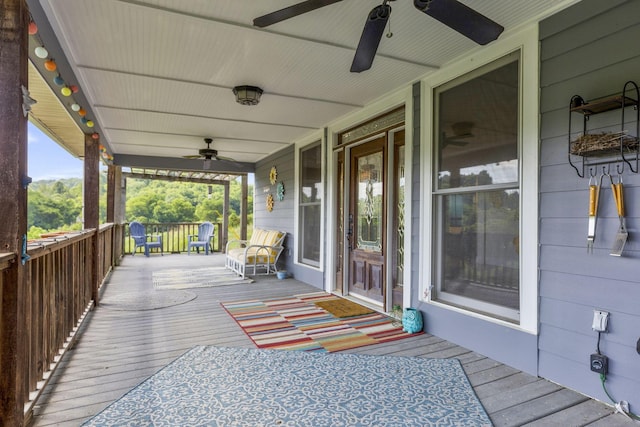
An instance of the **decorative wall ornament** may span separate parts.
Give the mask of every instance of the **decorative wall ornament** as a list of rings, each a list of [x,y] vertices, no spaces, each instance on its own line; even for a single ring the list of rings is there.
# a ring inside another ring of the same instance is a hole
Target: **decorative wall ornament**
[[[284,199],[285,191],[284,182],[282,181],[280,181],[277,186],[277,197],[278,201],[282,201]]]
[[[272,212],[273,211],[274,203],[273,195],[272,194],[268,194],[266,198],[266,208],[268,212]]]
[[[275,185],[275,184],[277,180],[277,170],[275,165],[271,168],[269,177],[271,185]]]

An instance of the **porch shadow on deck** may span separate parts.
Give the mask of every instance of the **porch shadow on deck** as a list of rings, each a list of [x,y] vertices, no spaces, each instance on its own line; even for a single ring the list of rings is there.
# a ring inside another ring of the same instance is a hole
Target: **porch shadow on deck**
[[[153,289],[152,272],[168,269],[224,266],[224,255],[219,254],[194,256],[166,255],[147,258],[127,256],[115,270],[103,292],[103,304],[91,312],[74,347],[68,351],[44,392],[34,412],[34,426],[76,426],[97,413],[163,367],[196,345],[212,345],[230,347],[255,348],[253,343],[221,306],[220,302],[257,298],[281,297],[319,290],[294,279],[279,280],[272,276],[257,276],[255,283],[215,287],[186,289],[197,296],[189,301],[152,310],[117,310],[110,308],[108,302],[127,292],[146,292]],[[496,426],[638,426],[606,405],[542,379],[527,374],[429,334],[422,334],[406,339],[349,350],[349,353],[459,359],[485,409]]]

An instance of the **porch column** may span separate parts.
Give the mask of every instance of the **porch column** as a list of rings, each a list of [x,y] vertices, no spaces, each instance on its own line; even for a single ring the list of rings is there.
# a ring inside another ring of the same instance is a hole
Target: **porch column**
[[[121,205],[122,201],[121,197],[122,187],[122,167],[109,164],[107,175],[107,198],[106,223],[113,223],[112,265],[118,265],[123,252],[123,214]]]
[[[16,257],[8,269],[1,271],[0,285],[0,425],[7,426],[22,425],[25,399],[25,366],[26,352],[25,329],[26,269],[21,261],[23,241],[26,237],[27,217],[27,119],[23,113],[23,95],[21,87],[28,88],[27,66],[28,62],[28,9],[25,0],[0,0],[2,15],[0,22],[0,243],[0,253],[11,253]]]
[[[90,280],[92,292],[92,298],[97,306],[99,302],[98,286],[99,284],[98,273],[98,266],[100,259],[98,234],[99,230],[99,158],[100,154],[99,147],[99,139],[93,139],[90,134],[85,134],[84,159],[84,198],[83,202],[84,212],[84,229],[95,229],[93,236],[91,247],[91,254],[88,258],[90,265]]]
[[[224,186],[224,196],[223,211],[222,242],[221,251],[223,251],[228,241],[229,214],[230,198],[229,194],[230,192],[230,188],[229,181],[225,181]]]
[[[113,165],[109,165],[107,172],[107,189],[106,212],[106,223],[115,223],[115,218],[116,190],[117,192],[116,183],[116,170],[118,167]]]
[[[247,175],[243,175],[241,179],[241,213],[240,236],[240,240],[247,240],[247,235],[248,199],[248,179]]]

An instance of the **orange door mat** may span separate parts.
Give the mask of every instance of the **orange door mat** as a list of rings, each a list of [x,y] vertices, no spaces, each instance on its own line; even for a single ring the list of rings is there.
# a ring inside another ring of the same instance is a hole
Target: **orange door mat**
[[[344,318],[373,313],[375,311],[347,299],[339,298],[329,300],[316,302],[315,305],[325,310],[338,318]]]

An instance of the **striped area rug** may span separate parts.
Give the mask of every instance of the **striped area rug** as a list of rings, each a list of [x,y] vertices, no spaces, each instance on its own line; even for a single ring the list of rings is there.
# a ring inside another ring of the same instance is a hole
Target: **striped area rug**
[[[317,302],[340,298],[323,292],[296,295],[286,298],[229,302],[221,304],[259,348],[324,352],[334,352],[379,343],[401,339],[413,335],[404,332],[394,319],[379,313],[373,313],[346,318],[337,318],[314,303]]]

